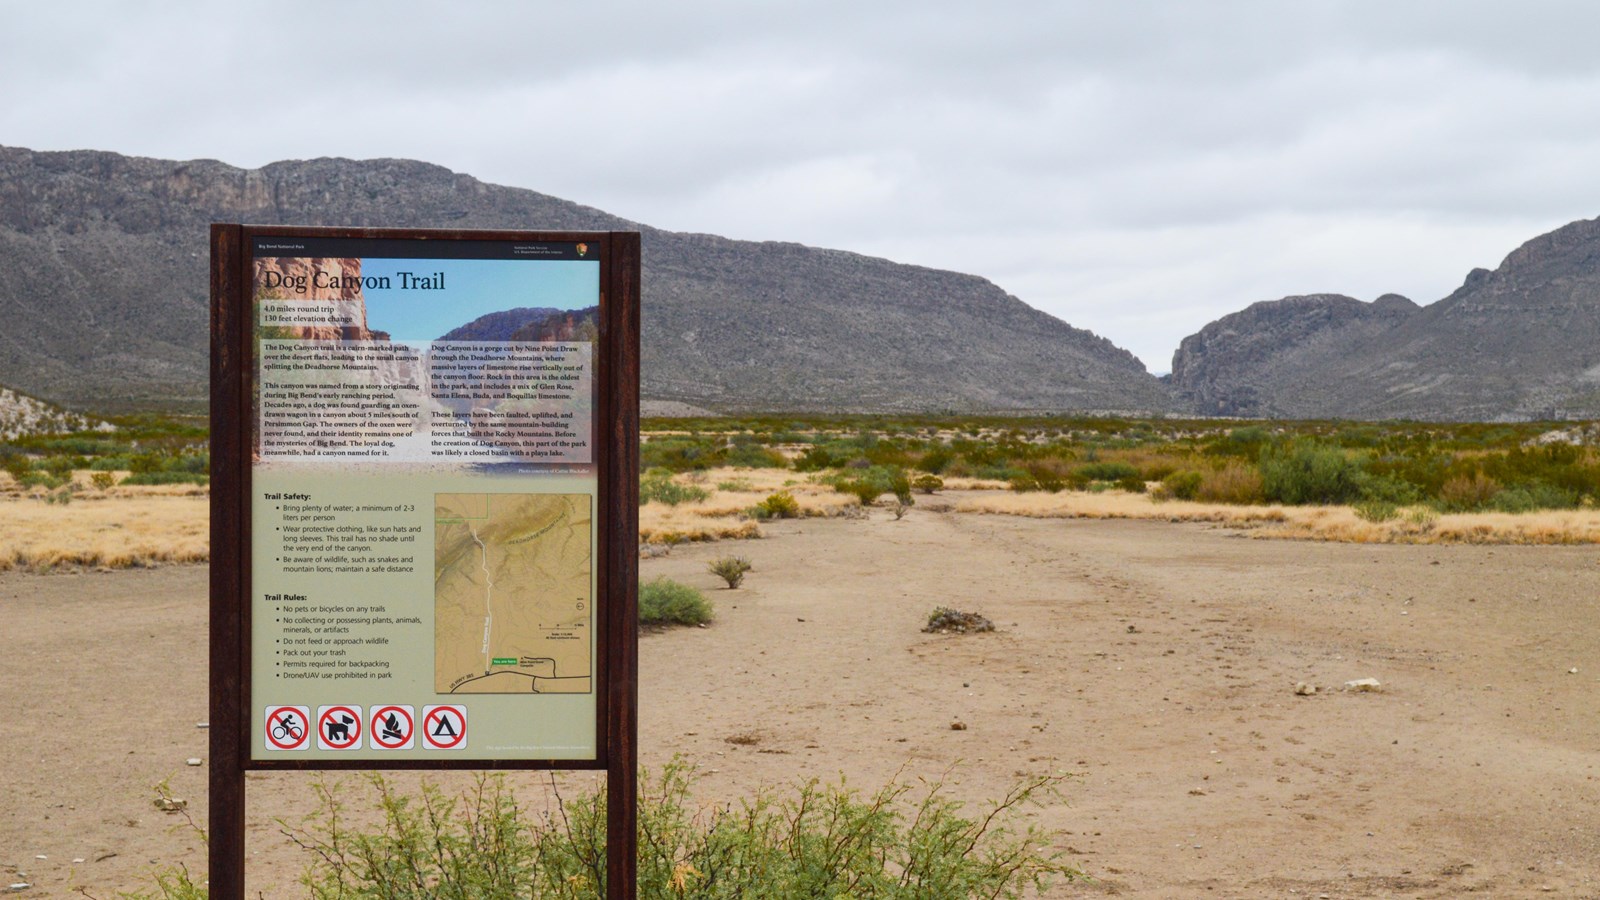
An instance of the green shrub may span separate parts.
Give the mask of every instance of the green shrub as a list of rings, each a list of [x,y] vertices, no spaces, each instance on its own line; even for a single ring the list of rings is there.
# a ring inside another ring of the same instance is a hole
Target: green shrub
[[[127,456],[107,456],[97,458],[91,461],[89,467],[90,471],[132,471],[132,459]]]
[[[850,470],[850,474],[835,481],[835,489],[841,492],[855,494],[863,506],[871,506],[883,493],[893,493],[899,501],[908,505],[912,502],[910,482],[904,470],[898,467],[886,466],[869,466],[865,468]]]
[[[1171,474],[1165,477],[1153,495],[1155,500],[1196,500],[1205,477],[1199,471],[1183,470]]]
[[[798,502],[791,492],[781,491],[770,495],[759,504],[757,508],[760,512],[759,518],[774,518],[783,519],[800,517],[801,511]]]
[[[1546,484],[1534,484],[1501,490],[1490,499],[1488,506],[1495,511],[1510,513],[1521,513],[1544,509],[1563,509],[1577,507],[1579,498],[1569,492]]]
[[[711,621],[713,608],[703,594],[694,587],[664,578],[658,578],[639,585],[638,600],[639,620],[642,625],[658,626],[674,624],[697,625]]]
[[[838,467],[842,462],[837,459],[824,447],[812,446],[805,451],[791,464],[796,472],[813,472]]]
[[[121,484],[126,486],[143,485],[195,484],[202,485],[207,484],[209,480],[209,475],[202,473],[163,471],[136,471],[122,480]]]
[[[1139,470],[1126,462],[1114,461],[1092,462],[1077,468],[1075,473],[1085,479],[1092,481],[1104,481],[1117,482],[1125,479],[1139,476]]]
[[[716,487],[720,491],[739,492],[745,492],[754,490],[754,484],[750,479],[741,477],[735,477],[725,481],[717,482]]]
[[[752,565],[746,558],[735,556],[727,556],[718,558],[708,563],[708,571],[722,579],[726,582],[729,589],[737,589],[742,582],[746,573],[752,570]]]
[[[104,471],[94,471],[90,476],[91,482],[95,488],[103,491],[108,490],[116,485],[116,477],[112,472]]]
[[[12,452],[0,459],[0,466],[15,480],[20,483],[33,471],[33,462],[26,454]]]
[[[1137,493],[1142,494],[1147,492],[1147,484],[1142,476],[1136,474],[1134,475],[1125,477],[1118,480],[1116,486],[1120,489],[1130,493]]]
[[[710,495],[709,491],[697,486],[680,484],[675,481],[671,472],[664,470],[651,470],[640,481],[640,505],[656,502],[674,506],[684,502],[695,502],[707,499]]]
[[[933,474],[923,474],[912,480],[911,487],[926,494],[933,494],[945,487],[943,479]]]
[[[1338,448],[1309,441],[1296,444],[1284,451],[1269,450],[1263,454],[1260,464],[1264,497],[1269,500],[1292,505],[1313,504],[1348,504],[1360,499],[1363,493],[1364,473],[1361,463]]]
[[[695,770],[676,758],[656,777],[641,772],[637,819],[637,881],[640,900],[743,898],[851,898],[855,900],[1014,898],[1047,892],[1050,879],[1083,877],[1046,844],[1056,835],[1015,825],[1024,808],[1059,795],[1061,777],[1022,778],[997,801],[968,814],[963,804],[949,797],[944,778],[912,786],[895,779],[872,793],[811,779],[782,796],[766,787],[736,805],[709,806],[691,797]],[[319,808],[299,827],[284,830],[312,861],[304,879],[314,899],[419,900],[437,898],[553,898],[595,900],[605,896],[607,804],[603,787],[568,801],[558,796],[554,810],[536,818],[527,817],[503,776],[480,775],[475,785],[454,798],[425,780],[417,797],[404,796],[381,774],[366,779],[376,797],[377,825],[359,825],[374,818],[351,810],[336,786],[314,783]]]

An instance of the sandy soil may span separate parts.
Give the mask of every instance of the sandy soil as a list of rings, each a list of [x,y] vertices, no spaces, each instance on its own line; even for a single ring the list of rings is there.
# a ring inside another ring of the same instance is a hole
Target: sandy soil
[[[713,627],[646,635],[641,642],[642,753],[651,767],[681,752],[704,767],[698,793],[708,800],[735,798],[755,785],[847,772],[853,784],[876,787],[898,770],[933,777],[959,761],[957,792],[975,802],[1000,795],[1020,773],[1075,771],[1063,804],[1032,813],[1097,881],[1052,889],[1057,897],[1600,897],[1600,551],[1576,547],[1378,546],[1251,540],[1215,526],[1122,521],[1046,520],[934,512],[937,497],[897,522],[880,510],[867,519],[775,523],[761,542],[680,547],[642,570],[714,588],[704,562],[734,548],[756,564],[741,590],[710,590],[720,616]],[[151,805],[151,786],[168,777],[174,793],[204,810],[204,769],[184,766],[185,757],[206,756],[203,566],[114,573],[0,576],[0,704],[0,872],[34,883],[31,895],[62,896],[75,883],[102,897],[140,885],[152,861],[204,864],[201,841]],[[274,817],[296,819],[311,808],[304,776],[251,777],[251,884],[269,896],[303,896],[292,883],[304,860],[278,833]],[[918,627],[937,603],[985,612],[1001,627],[994,635],[923,635]],[[1346,679],[1380,678],[1381,693],[1339,692]],[[1293,693],[1302,680],[1321,688],[1313,697]],[[536,798],[541,776],[518,776]]]

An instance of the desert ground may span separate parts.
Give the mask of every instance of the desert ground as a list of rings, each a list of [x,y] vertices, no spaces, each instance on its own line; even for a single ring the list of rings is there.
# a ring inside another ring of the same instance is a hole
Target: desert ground
[[[640,697],[642,762],[652,769],[679,753],[701,767],[696,795],[709,804],[814,776],[874,789],[890,778],[951,776],[956,794],[978,806],[1030,773],[1072,773],[1059,802],[1028,812],[1094,880],[1053,886],[1048,897],[1600,897],[1600,548],[1589,546],[1412,545],[1260,540],[1226,524],[1023,517],[952,511],[953,502],[930,497],[899,521],[882,508],[865,517],[769,522],[762,540],[681,545],[641,563],[644,577],[667,576],[703,587],[717,606],[713,625],[642,635]],[[206,769],[184,761],[206,755],[206,566],[174,565],[135,570],[0,574],[0,705],[0,875],[32,884],[23,896],[67,896],[80,884],[95,898],[146,887],[153,864],[204,865],[202,841],[152,802],[158,782],[203,813]],[[308,776],[271,773],[249,778],[251,889],[269,897],[305,895],[295,882],[307,859],[278,832],[313,808]],[[995,634],[933,635],[919,629],[936,604],[981,612],[998,624]],[[734,551],[755,563],[742,588],[729,590],[705,571],[707,560]],[[533,804],[549,795],[547,775],[513,776]],[[1341,691],[1346,680],[1379,679],[1380,692]],[[561,775],[571,791],[590,779]]]

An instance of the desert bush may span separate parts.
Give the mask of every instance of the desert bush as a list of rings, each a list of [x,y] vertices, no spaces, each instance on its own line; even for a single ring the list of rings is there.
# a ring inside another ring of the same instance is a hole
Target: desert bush
[[[716,488],[721,491],[738,492],[752,491],[754,488],[754,484],[749,478],[739,477],[734,477],[717,483]]]
[[[16,481],[20,483],[33,471],[33,462],[26,454],[12,452],[0,459],[0,466]]]
[[[639,624],[656,626],[673,624],[696,625],[708,622],[712,617],[712,606],[699,589],[665,578],[659,578],[640,584],[638,595]]]
[[[752,565],[746,558],[735,556],[724,556],[709,562],[707,568],[709,572],[721,578],[726,582],[729,589],[737,589],[742,582],[746,573],[752,570]]]
[[[1260,472],[1254,466],[1231,460],[1219,468],[1204,471],[1196,493],[1197,499],[1207,502],[1247,505],[1261,503],[1264,499],[1263,480]]]
[[[112,472],[104,471],[93,471],[90,476],[91,483],[97,489],[102,491],[107,490],[116,485],[116,477]]]
[[[1576,507],[1579,503],[1577,496],[1570,492],[1554,486],[1536,483],[1531,485],[1503,489],[1494,495],[1488,503],[1489,508],[1499,512],[1518,513],[1529,512],[1542,509],[1559,509]]]
[[[807,449],[791,464],[795,471],[804,472],[813,472],[837,467],[840,463],[828,449],[818,446],[814,446]]]
[[[932,474],[923,474],[912,480],[911,487],[925,494],[933,494],[944,488],[944,479]]]
[[[798,502],[792,493],[788,491],[780,491],[770,495],[757,505],[758,517],[763,519],[770,518],[795,518],[800,516],[801,510]]]
[[[883,493],[893,493],[898,500],[909,504],[911,500],[911,485],[905,471],[897,467],[871,466],[863,469],[850,470],[849,476],[833,482],[837,491],[856,495],[863,506],[870,506]]]
[[[1116,482],[1127,478],[1139,476],[1139,470],[1130,464],[1119,461],[1102,461],[1079,466],[1076,470],[1076,474],[1082,478],[1091,481],[1105,481]]]
[[[1196,499],[1204,477],[1200,472],[1192,470],[1181,470],[1166,476],[1151,497],[1156,500],[1192,500]]]
[[[175,471],[136,471],[123,479],[120,483],[127,486],[151,485],[190,484],[203,485],[209,483],[209,476],[204,473],[181,472]]]
[[[935,476],[942,474],[954,459],[955,455],[949,448],[941,446],[925,452],[916,462],[916,468]]]
[[[1082,877],[1045,845],[1054,835],[1011,825],[1023,808],[1059,794],[1061,777],[1024,778],[996,802],[968,817],[941,777],[916,789],[895,779],[871,794],[814,780],[797,784],[788,797],[764,787],[738,805],[708,806],[691,798],[695,770],[676,758],[656,777],[641,772],[638,808],[638,896],[644,900],[835,897],[890,900],[1022,897],[1027,890],[1044,891],[1052,877]],[[425,780],[417,797],[402,796],[381,774],[366,779],[375,796],[380,821],[369,829],[359,828],[340,787],[318,782],[314,787],[320,806],[301,826],[282,829],[313,860],[304,880],[316,900],[336,898],[554,898],[594,900],[605,896],[606,799],[603,787],[568,801],[558,796],[554,811],[527,816],[502,776],[481,775],[472,787],[454,798]]]
[[[1147,484],[1143,477],[1139,475],[1133,475],[1118,480],[1116,486],[1120,489],[1130,493],[1138,493],[1142,494],[1147,492]]]
[[[1399,517],[1399,510],[1397,506],[1389,501],[1373,499],[1368,499],[1355,504],[1354,510],[1358,517],[1368,522],[1379,523],[1390,521]]]
[[[640,481],[640,505],[656,502],[674,506],[684,502],[695,502],[707,499],[710,495],[710,491],[698,486],[681,484],[675,481],[671,472],[664,470],[650,470]]]
[[[1338,448],[1307,440],[1285,449],[1265,451],[1259,464],[1263,483],[1263,493],[1266,499],[1291,505],[1312,504],[1348,504],[1361,498],[1364,472],[1360,463]]]
[[[1471,477],[1459,476],[1450,479],[1442,485],[1439,495],[1440,500],[1447,510],[1468,511],[1481,509],[1489,503],[1501,489],[1499,483],[1481,471],[1475,471]]]

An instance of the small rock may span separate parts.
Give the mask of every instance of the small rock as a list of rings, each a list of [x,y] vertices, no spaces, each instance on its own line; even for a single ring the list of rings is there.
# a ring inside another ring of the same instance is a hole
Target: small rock
[[[186,766],[195,767],[201,766],[203,762],[201,758],[188,758],[186,761]]]
[[[168,812],[176,812],[187,808],[189,802],[185,799],[177,798],[160,797],[154,801],[154,805],[159,809]]]
[[[1308,696],[1316,694],[1317,690],[1316,686],[1305,682],[1299,682],[1295,685],[1294,694],[1302,696]]]
[[[16,892],[24,891],[32,887],[31,883],[23,882],[17,882],[9,885],[9,890]]]
[[[1572,667],[1568,669],[1568,674],[1578,674],[1579,670],[1577,667]]]
[[[72,860],[73,864],[80,864],[86,862],[86,858],[79,857]]]
[[[950,724],[950,730],[957,731],[962,731],[967,730],[968,726],[964,723],[959,721],[955,721]]]
[[[1344,689],[1348,691],[1365,692],[1374,692],[1381,691],[1382,685],[1377,679],[1368,677],[1349,681],[1344,684]]]
[[[203,721],[201,722],[197,722],[195,727],[198,729],[209,729],[209,722]]]

